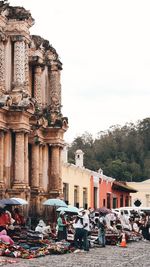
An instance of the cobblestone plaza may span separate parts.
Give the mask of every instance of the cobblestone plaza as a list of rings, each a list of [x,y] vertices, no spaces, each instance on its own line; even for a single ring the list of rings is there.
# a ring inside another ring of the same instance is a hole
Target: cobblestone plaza
[[[116,246],[108,246],[105,248],[92,248],[88,253],[82,252],[76,253],[71,253],[63,255],[51,255],[30,260],[14,259],[17,262],[13,263],[5,263],[1,261],[6,259],[6,257],[1,257],[0,261],[0,266],[22,267],[26,266],[27,267],[38,267],[36,266],[45,267],[76,267],[80,266],[93,267],[103,267],[101,266],[110,267],[108,266],[115,267],[150,267],[150,245],[149,241],[141,241],[139,242],[133,242],[128,244],[127,248],[123,248]],[[7,258],[9,260],[13,260],[13,258]]]

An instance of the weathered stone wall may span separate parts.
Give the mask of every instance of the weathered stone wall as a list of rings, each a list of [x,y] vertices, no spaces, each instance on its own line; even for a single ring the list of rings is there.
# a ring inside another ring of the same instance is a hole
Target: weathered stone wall
[[[39,36],[31,35],[29,29],[34,24],[34,20],[29,12],[22,7],[12,7],[5,1],[0,1],[0,198],[15,196],[26,198],[30,203],[29,212],[34,214],[41,213],[42,208],[42,203],[46,198],[59,196],[62,194],[61,181],[61,173],[60,156],[64,143],[63,136],[68,127],[67,118],[62,116],[61,111],[61,95],[60,72],[62,68],[62,64],[55,49],[49,43],[49,41],[45,40]]]

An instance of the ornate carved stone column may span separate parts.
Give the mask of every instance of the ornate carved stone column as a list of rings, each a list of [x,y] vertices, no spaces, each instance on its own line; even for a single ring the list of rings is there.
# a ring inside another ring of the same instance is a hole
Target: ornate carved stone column
[[[13,153],[14,157],[12,157],[12,139],[11,135],[9,131],[7,131],[6,133],[5,131],[4,140],[4,181],[5,185],[7,188],[11,186],[11,182],[12,182],[14,181],[10,179],[11,177],[10,172],[11,174],[11,166],[14,166],[11,161],[12,159],[13,161],[15,156]],[[13,177],[13,174],[12,175]]]
[[[42,170],[43,160],[43,145],[40,145],[39,150],[39,187],[42,188],[43,186],[43,174]]]
[[[61,92],[60,75],[60,71],[57,66],[57,65],[53,63],[51,66],[50,75],[49,74],[50,82],[50,107],[52,123],[54,119],[55,121],[55,115],[60,113],[61,111]]]
[[[0,130],[0,187],[3,187],[4,185],[4,132]]]
[[[60,147],[59,150],[59,164],[60,162],[59,167],[59,189],[61,196],[63,192],[62,191],[62,186],[63,188],[62,181],[62,149],[64,148]]]
[[[29,174],[28,170],[29,172],[28,167],[28,133],[25,133],[24,140],[24,180],[26,185],[29,186]]]
[[[41,89],[42,82],[41,78],[42,70],[40,66],[35,66],[34,73],[34,96],[38,103],[41,104],[42,102],[42,87]]]
[[[3,42],[0,34],[0,95],[4,93],[5,89],[5,49],[4,42]]]
[[[28,94],[29,92],[29,46],[27,42],[25,44],[25,89]]]
[[[60,182],[59,184],[60,170],[60,162],[59,147],[57,146],[52,146],[51,149],[50,166],[50,174],[49,181],[50,189],[49,187],[50,193],[50,195],[54,197],[60,196],[59,195],[60,191],[58,190],[60,189],[59,186]]]
[[[49,167],[49,162],[50,160],[48,158],[48,146],[47,144],[43,146],[43,150],[42,163],[42,172],[43,174],[42,187],[44,190],[48,191],[48,187],[47,189],[48,185],[49,175],[48,169],[50,166]]]
[[[31,180],[32,178],[31,183],[31,188],[34,189],[38,189],[39,187],[39,145],[37,144],[33,144],[32,147],[32,154],[31,158],[32,162],[32,169]]]
[[[16,132],[15,137],[15,172],[14,187],[22,187],[22,185],[24,185],[24,154],[24,132]]]
[[[25,83],[25,44],[24,37],[20,35],[17,35],[13,37],[14,45],[14,90],[22,90]]]

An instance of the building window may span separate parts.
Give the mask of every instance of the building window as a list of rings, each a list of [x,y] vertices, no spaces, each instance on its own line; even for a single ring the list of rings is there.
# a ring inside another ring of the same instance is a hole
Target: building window
[[[97,191],[98,191],[96,186],[95,188],[94,186],[94,207],[96,210],[97,206]]]
[[[67,183],[63,183],[63,191],[64,201],[67,203],[65,204],[69,204],[69,184]]]
[[[104,208],[106,204],[106,200],[104,199],[103,199],[103,206]]]
[[[109,193],[107,193],[107,208],[110,209],[111,209],[111,194]]]
[[[121,207],[125,206],[123,204],[123,195],[124,194],[120,195],[120,207]]]
[[[129,198],[130,197],[126,196],[125,201],[125,206],[128,207],[129,205]]]
[[[117,208],[117,198],[115,196],[113,199],[113,209]]]
[[[79,186],[74,186],[74,206],[79,208]]]
[[[83,208],[85,209],[89,208],[86,206],[88,206],[87,202],[88,204],[87,193],[87,188],[83,188]]]

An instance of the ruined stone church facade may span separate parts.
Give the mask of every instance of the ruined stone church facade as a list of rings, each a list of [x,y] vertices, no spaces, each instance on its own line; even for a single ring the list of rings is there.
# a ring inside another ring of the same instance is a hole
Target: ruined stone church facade
[[[29,201],[29,208],[32,213],[41,213],[42,207],[42,202],[47,198],[60,196],[62,192],[61,175],[61,152],[64,145],[63,136],[68,127],[68,119],[61,114],[61,94],[60,73],[62,69],[62,64],[56,51],[47,40],[35,35],[30,35],[29,29],[35,23],[30,13],[22,7],[12,7],[5,1],[0,1],[0,198],[11,197],[21,197]]]

